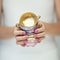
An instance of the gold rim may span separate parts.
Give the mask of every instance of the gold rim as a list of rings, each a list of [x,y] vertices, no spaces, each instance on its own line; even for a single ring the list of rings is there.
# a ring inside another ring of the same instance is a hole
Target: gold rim
[[[26,12],[28,13],[24,13],[21,17],[19,23],[19,25],[24,26],[23,21],[28,18],[33,18],[34,20],[34,27],[36,25],[38,21],[38,18],[34,13],[30,12]]]

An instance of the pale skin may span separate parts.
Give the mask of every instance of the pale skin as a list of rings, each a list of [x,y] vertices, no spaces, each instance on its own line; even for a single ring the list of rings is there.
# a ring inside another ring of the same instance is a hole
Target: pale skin
[[[13,30],[14,32],[14,27],[8,27],[0,26],[0,39],[10,38],[14,36]],[[2,15],[3,11],[2,13],[2,0],[0,0],[0,18],[1,20]],[[0,22],[1,22],[2,21],[0,21]]]
[[[57,18],[58,18],[56,23],[51,23],[49,24],[49,23],[45,23],[43,22],[42,27],[35,30],[35,33],[37,33],[37,34],[34,34],[34,38],[38,37],[40,41],[45,37],[45,33],[53,35],[54,37],[55,35],[60,35],[60,0],[54,0],[55,1],[55,10],[57,15]],[[5,39],[5,38],[10,38],[16,36],[16,42],[19,45],[25,44],[23,43],[23,40],[25,40],[28,39],[28,36],[25,35],[25,36],[17,36],[17,35],[24,35],[25,34],[25,31],[20,30],[18,28],[15,27],[3,27],[3,26],[0,26],[0,37],[2,40],[3,38]],[[2,0],[0,0],[0,18],[2,16]],[[2,33],[3,31],[4,33]],[[40,32],[42,32],[41,34]],[[4,34],[4,33],[6,33]],[[43,32],[42,31],[43,31]]]

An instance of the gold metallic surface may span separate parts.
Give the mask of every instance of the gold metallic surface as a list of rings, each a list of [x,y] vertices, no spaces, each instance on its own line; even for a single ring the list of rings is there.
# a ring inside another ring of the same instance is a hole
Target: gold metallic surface
[[[22,26],[24,26],[23,21],[29,18],[33,18],[34,20],[34,27],[36,25],[38,21],[38,17],[33,13],[32,12],[28,12],[23,14],[22,15],[20,19],[19,24]]]

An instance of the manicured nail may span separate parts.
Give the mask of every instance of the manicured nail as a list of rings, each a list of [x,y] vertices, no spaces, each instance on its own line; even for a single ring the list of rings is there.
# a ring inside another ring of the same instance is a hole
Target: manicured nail
[[[23,47],[25,47],[25,44],[22,44]]]
[[[24,32],[22,32],[22,34],[27,34]]]
[[[38,33],[39,30],[37,29],[36,28],[35,33]]]
[[[40,43],[41,40],[40,39],[36,39],[38,44],[39,43]]]
[[[29,37],[30,36],[26,36],[27,40]]]

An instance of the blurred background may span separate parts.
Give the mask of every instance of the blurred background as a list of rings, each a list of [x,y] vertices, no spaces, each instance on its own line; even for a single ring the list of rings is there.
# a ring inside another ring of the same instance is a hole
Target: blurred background
[[[59,59],[60,60],[60,36],[56,36],[58,37],[55,37],[56,44],[58,49]]]
[[[59,59],[60,60],[60,36],[56,36],[55,39],[56,45],[58,49]],[[1,26],[2,25],[4,24],[3,19],[0,21]],[[1,23],[2,20],[3,23]],[[1,45],[0,44],[0,46],[1,46]],[[1,57],[1,56],[0,55],[0,57]]]

